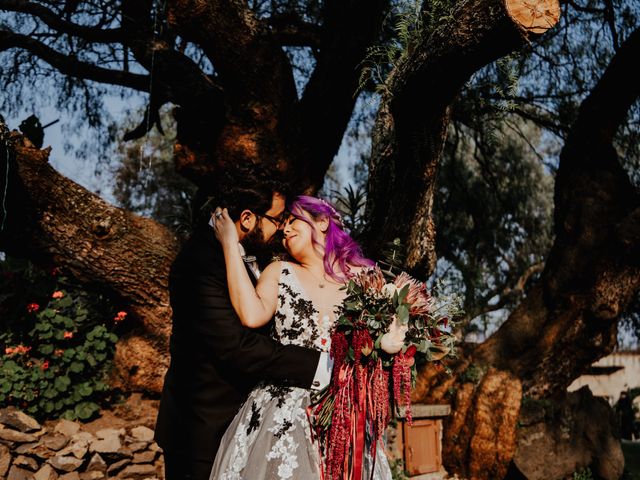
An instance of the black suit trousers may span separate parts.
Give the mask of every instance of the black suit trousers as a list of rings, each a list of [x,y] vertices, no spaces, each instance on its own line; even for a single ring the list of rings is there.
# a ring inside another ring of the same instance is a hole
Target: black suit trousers
[[[165,467],[165,480],[208,480],[212,469],[213,461],[209,461],[197,460],[190,457],[168,453],[164,455]]]

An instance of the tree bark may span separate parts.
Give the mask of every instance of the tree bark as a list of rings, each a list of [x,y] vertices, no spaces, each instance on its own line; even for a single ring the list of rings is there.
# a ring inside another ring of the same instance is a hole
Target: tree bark
[[[435,266],[435,230],[431,216],[438,161],[443,149],[449,123],[450,107],[463,86],[478,69],[522,46],[527,39],[527,34],[516,25],[507,13],[503,2],[495,0],[476,0],[459,5],[442,25],[419,40],[413,49],[394,69],[388,79],[375,126],[370,169],[367,214],[366,246],[369,251],[377,252],[395,238],[400,238],[407,250],[407,267],[416,274],[429,276]]]
[[[521,399],[540,402],[549,401],[564,405],[573,404],[566,396],[566,388],[595,361],[611,352],[616,344],[617,319],[640,291],[640,193],[622,168],[612,143],[615,132],[631,106],[640,96],[640,80],[637,73],[632,74],[632,65],[640,52],[640,29],[623,44],[591,94],[585,99],[562,152],[555,188],[555,239],[539,284],[532,289],[496,333],[479,346],[463,345],[461,358],[451,365],[453,373],[450,377],[432,369],[423,371],[413,399],[423,401],[452,404],[454,413],[445,425],[444,456],[447,468],[460,475],[479,479],[502,478],[517,448],[516,436],[511,429],[519,418]],[[608,472],[616,472],[592,443],[590,458]],[[492,453],[496,445],[509,454],[500,457]],[[551,435],[556,430],[550,422],[544,431]],[[498,427],[488,434],[486,421]],[[550,417],[539,419],[540,423],[557,421]],[[502,388],[516,392],[508,397]],[[503,387],[491,388],[497,382],[502,382]]]
[[[5,184],[3,174],[0,191],[7,187],[6,209],[7,213],[0,239],[3,250],[10,254],[34,259],[43,263],[54,264],[89,286],[97,287],[120,299],[129,314],[127,321],[131,322],[132,328],[117,344],[113,384],[128,389],[160,392],[164,374],[168,364],[168,338],[171,328],[168,292],[168,272],[178,246],[175,236],[168,229],[153,221],[112,206],[77,184],[56,172],[48,163],[49,149],[39,150],[20,134],[3,131],[2,163],[8,170],[8,188]]]

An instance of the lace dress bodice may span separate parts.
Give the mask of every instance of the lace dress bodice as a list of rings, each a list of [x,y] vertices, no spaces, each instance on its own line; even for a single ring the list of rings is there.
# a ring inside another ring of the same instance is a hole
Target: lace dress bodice
[[[307,295],[298,278],[292,265],[287,262],[282,262],[278,294],[278,305],[274,320],[273,337],[282,344],[293,344],[322,351],[328,351],[330,343],[330,332],[335,316],[335,312],[331,315],[327,313],[321,314]]]

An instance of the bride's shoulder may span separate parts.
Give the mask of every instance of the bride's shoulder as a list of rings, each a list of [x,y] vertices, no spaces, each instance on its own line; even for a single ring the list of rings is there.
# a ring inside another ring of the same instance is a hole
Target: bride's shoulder
[[[282,274],[283,275],[290,275],[294,267],[292,263],[285,260],[276,260],[267,265],[261,274],[266,274],[269,276],[278,277]]]
[[[280,279],[282,267],[283,262],[279,261],[274,261],[266,266],[262,271],[259,280],[259,284],[265,285],[270,284],[277,285]]]
[[[263,274],[276,273],[280,273],[283,266],[285,262],[279,260],[271,262],[267,265],[263,271]]]

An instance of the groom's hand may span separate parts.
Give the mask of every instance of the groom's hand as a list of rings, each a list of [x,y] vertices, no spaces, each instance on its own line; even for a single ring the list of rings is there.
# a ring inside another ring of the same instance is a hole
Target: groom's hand
[[[226,208],[217,207],[212,215],[211,222],[217,239],[219,240],[223,247],[227,247],[239,244],[239,239],[235,223],[233,221],[230,217]]]

